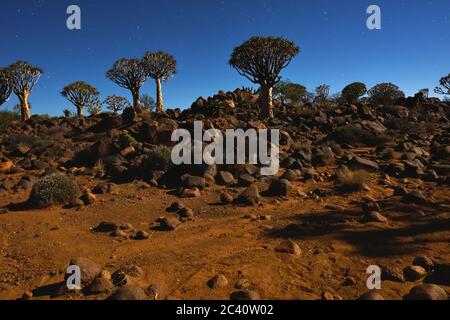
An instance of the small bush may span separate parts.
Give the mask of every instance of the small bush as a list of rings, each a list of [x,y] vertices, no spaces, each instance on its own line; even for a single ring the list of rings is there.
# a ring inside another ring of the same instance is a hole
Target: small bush
[[[39,208],[44,208],[59,204],[66,204],[78,198],[80,194],[79,186],[71,179],[67,176],[62,174],[52,174],[42,178],[34,185],[30,195],[29,202],[32,205]]]
[[[353,192],[362,190],[363,187],[370,177],[370,174],[366,171],[362,170],[352,171],[345,167],[341,169],[336,173],[337,179],[340,189],[344,191]]]
[[[149,153],[142,163],[142,169],[146,172],[156,170],[166,171],[168,169],[172,166],[171,154],[171,150],[164,146],[158,146]]]
[[[335,140],[338,144],[359,144],[373,147],[378,146],[384,144],[390,140],[389,136],[383,135],[377,135],[366,129],[361,128],[357,126],[351,125],[346,125],[336,129],[331,138]]]
[[[113,139],[113,142],[121,148],[119,149],[124,149],[129,147],[132,146],[135,148],[139,145],[138,144],[137,140],[128,133],[123,133]]]
[[[12,122],[21,120],[21,118],[19,114],[15,112],[11,112],[6,110],[2,110],[1,112],[0,110],[0,132],[3,132]]]

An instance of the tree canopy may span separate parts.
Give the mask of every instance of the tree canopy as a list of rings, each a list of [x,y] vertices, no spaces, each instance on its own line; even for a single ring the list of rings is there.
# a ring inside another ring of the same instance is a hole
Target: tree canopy
[[[146,69],[143,63],[140,59],[133,58],[129,59],[122,58],[115,62],[113,66],[106,74],[109,79],[118,85],[131,91],[133,99],[133,105],[137,112],[141,110],[140,93],[140,89],[147,79],[148,77]]]
[[[8,66],[6,70],[7,74],[8,82],[14,92],[20,101],[21,109],[22,120],[26,120],[30,118],[30,110],[28,102],[28,96],[33,90],[36,84],[43,72],[41,68],[33,66],[27,62],[23,61],[17,61],[17,62]]]
[[[122,111],[127,108],[131,106],[129,101],[125,98],[120,96],[114,95],[110,96],[108,96],[104,101],[103,103],[107,106],[107,109],[111,111],[116,113]]]
[[[357,103],[360,97],[367,93],[367,88],[365,84],[361,82],[355,82],[346,86],[342,91],[342,98],[348,103]]]
[[[375,86],[368,91],[369,99],[370,102],[375,105],[389,105],[395,103],[395,101],[401,98],[405,97],[404,92],[399,89],[399,87],[391,83],[382,83]]]
[[[228,63],[237,70],[239,74],[247,78],[252,82],[265,86],[272,87],[281,80],[280,72],[289,65],[292,60],[300,51],[299,47],[294,44],[294,42],[282,38],[270,37],[253,37],[246,41],[240,46],[235,48]]]
[[[8,82],[6,71],[5,69],[1,68],[0,69],[0,105],[4,104],[9,98],[12,92],[12,89]]]
[[[443,95],[450,95],[450,74],[448,74],[448,75],[440,79],[440,86],[436,87],[435,89],[435,93]]]
[[[273,94],[275,98],[280,99],[284,103],[291,103],[295,105],[299,105],[299,104],[307,102],[309,93],[306,87],[300,84],[289,82],[291,81],[281,81],[274,86]]]
[[[62,90],[61,95],[69,100],[73,105],[77,107],[78,116],[83,115],[82,108],[93,104],[97,102],[99,94],[98,90],[92,86],[82,81],[78,81],[67,86]]]
[[[154,79],[160,79],[163,81],[167,81],[171,77],[175,75],[177,70],[177,63],[174,57],[171,55],[162,51],[154,52],[148,52],[145,53],[143,60],[144,65],[148,76]]]

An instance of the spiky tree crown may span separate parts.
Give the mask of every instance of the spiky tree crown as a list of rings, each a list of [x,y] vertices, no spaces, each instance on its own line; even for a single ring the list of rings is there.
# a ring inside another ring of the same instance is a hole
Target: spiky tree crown
[[[17,61],[17,62],[7,67],[7,75],[9,84],[16,95],[22,95],[31,92],[34,88],[38,80],[43,73],[43,69],[33,66],[27,62],[23,61]]]
[[[8,82],[7,74],[5,69],[1,68],[0,69],[0,106],[8,100],[12,92],[12,89]]]
[[[445,95],[450,95],[450,74],[448,74],[448,75],[440,79],[440,87],[436,87],[435,89],[435,93]]]
[[[66,98],[76,106],[86,106],[95,103],[98,99],[99,93],[97,89],[90,85],[82,81],[78,81],[67,86],[62,90],[61,95]]]
[[[394,84],[390,83],[382,83],[378,84],[369,90],[368,93],[370,97],[371,102],[375,104],[385,104],[392,103],[396,100],[405,96],[404,92],[399,89],[399,87]]]
[[[104,104],[106,104],[108,109],[114,112],[118,112],[127,108],[131,106],[130,105],[129,101],[125,98],[120,96],[114,95],[110,96],[109,96],[105,99]]]
[[[118,85],[126,89],[135,90],[141,87],[145,82],[148,76],[146,71],[144,65],[141,60],[133,58],[134,59],[128,59],[122,58],[115,62],[113,66],[106,74],[109,79]]]
[[[152,78],[156,79],[160,79],[166,82],[170,78],[176,74],[177,63],[174,57],[171,55],[162,51],[156,52],[148,52],[144,55],[143,62],[145,66],[147,74]]]
[[[365,84],[361,82],[354,82],[345,87],[342,91],[342,96],[349,102],[355,101],[356,100],[367,92],[367,88]]]
[[[247,78],[254,83],[271,87],[278,83],[281,79],[279,73],[290,64],[292,60],[300,51],[299,47],[293,42],[282,38],[270,37],[252,37],[234,50],[230,59],[229,64],[237,70],[239,74]]]

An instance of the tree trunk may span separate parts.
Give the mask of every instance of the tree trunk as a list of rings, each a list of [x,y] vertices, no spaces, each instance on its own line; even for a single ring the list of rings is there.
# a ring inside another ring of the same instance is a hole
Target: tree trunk
[[[140,99],[140,95],[139,90],[134,90],[133,92],[132,90],[133,103],[133,107],[137,114],[142,112],[142,105]]]
[[[76,106],[77,110],[77,116],[79,117],[83,117],[83,106],[79,105]]]
[[[21,109],[21,117],[22,121],[26,121],[26,120],[30,119],[31,115],[30,114],[30,110],[28,100],[29,93],[24,93],[22,97],[21,95],[19,98]]]
[[[269,118],[273,118],[273,99],[272,94],[273,88],[271,87],[265,86],[261,86],[260,101],[260,113],[262,118],[264,119]]]
[[[156,78],[157,96],[157,100],[156,111],[159,112],[164,112],[164,106],[162,92],[162,87],[161,80],[159,77],[157,80]]]

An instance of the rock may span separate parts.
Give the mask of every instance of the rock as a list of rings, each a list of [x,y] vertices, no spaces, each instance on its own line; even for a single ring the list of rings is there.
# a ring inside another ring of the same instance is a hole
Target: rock
[[[14,163],[10,161],[8,161],[0,163],[0,173],[6,173],[10,171],[14,166]]]
[[[95,194],[106,194],[115,192],[116,188],[116,185],[113,183],[100,183],[92,189],[92,193]]]
[[[201,196],[201,193],[199,189],[197,188],[183,188],[180,193],[179,196],[182,198],[196,198]]]
[[[181,209],[177,212],[180,217],[185,218],[194,218],[195,215],[193,210],[190,208],[184,208],[182,209]]]
[[[343,282],[343,286],[352,286],[356,284],[357,282],[358,281],[354,278],[355,277],[349,276],[345,278]]]
[[[331,301],[335,300],[334,297],[334,296],[331,292],[325,291],[327,292],[323,292],[321,296],[321,299],[325,301]]]
[[[176,229],[179,225],[181,223],[179,219],[175,217],[164,217],[164,218],[160,220],[160,224],[163,229],[167,231],[171,231]]]
[[[423,268],[428,272],[432,272],[434,269],[434,263],[432,259],[426,256],[419,256],[414,259],[412,265],[419,266]]]
[[[384,267],[382,268],[382,272],[381,279],[384,281],[391,281],[400,283],[404,283],[406,281],[403,273],[399,268],[393,267]]]
[[[450,264],[435,264],[435,269],[432,275],[430,280],[434,283],[443,285],[448,286],[450,286]]]
[[[85,205],[89,205],[95,203],[96,199],[96,196],[88,190],[85,190],[83,194],[80,198],[84,203]]]
[[[126,264],[116,271],[112,276],[113,280],[115,277],[116,273],[122,273],[130,277],[142,277],[144,274],[143,270],[138,266],[134,264]]]
[[[135,240],[145,240],[150,238],[150,235],[145,231],[139,230],[134,237]]]
[[[251,286],[251,281],[247,279],[239,279],[235,284],[235,288],[239,290],[245,290],[250,288]]]
[[[170,207],[165,210],[168,212],[179,212],[177,211],[181,210],[185,208],[185,205],[182,203],[177,201],[175,202],[173,202]]]
[[[111,237],[122,238],[127,238],[128,236],[128,234],[122,230],[118,229],[114,231],[110,234]]]
[[[108,279],[106,280],[111,280],[111,274],[110,272],[106,270],[102,270],[102,271],[98,277],[101,278]]]
[[[98,264],[91,260],[87,258],[79,257],[80,258],[75,258],[70,261],[69,265],[72,266],[77,266],[80,268],[81,274],[81,282],[84,286],[90,283],[101,273],[102,269],[102,267]]]
[[[28,300],[32,299],[33,295],[33,292],[29,291],[25,292],[24,292],[22,296],[22,300]]]
[[[212,289],[223,288],[227,286],[228,286],[228,281],[226,277],[222,274],[218,274],[208,281],[207,285]]]
[[[436,285],[432,284],[423,284],[413,288],[405,298],[408,300],[448,300],[448,294],[440,287]]]
[[[158,300],[159,294],[160,293],[160,289],[159,285],[155,284],[153,284],[149,286],[146,291],[149,296],[154,300]]]
[[[272,181],[267,192],[270,196],[281,196],[286,197],[290,194],[289,193],[291,187],[291,183],[287,180],[283,179],[278,180],[277,178],[276,180]]]
[[[373,161],[356,156],[350,161],[349,166],[350,167],[354,169],[358,169],[365,170],[371,172],[377,172],[379,171],[379,167],[377,163]]]
[[[219,184],[224,185],[231,185],[236,183],[236,179],[234,177],[230,172],[226,171],[220,171],[218,174],[217,179]]]
[[[429,203],[429,202],[426,197],[422,192],[418,191],[411,191],[413,192],[409,192],[403,195],[403,202],[407,203],[411,203],[419,205],[425,205]]]
[[[372,290],[368,292],[359,297],[358,300],[385,300],[382,296],[381,294],[374,290]]]
[[[290,182],[294,182],[298,180],[299,178],[299,176],[295,170],[289,169],[281,176],[281,179],[284,179],[290,181]]]
[[[285,253],[295,255],[301,255],[302,251],[298,245],[294,242],[289,240],[283,242],[275,248],[275,251],[281,253]]]
[[[409,281],[414,282],[419,280],[423,278],[427,275],[427,271],[423,268],[419,266],[413,265],[414,266],[409,266],[404,269],[403,272],[406,280]]]
[[[388,218],[387,218],[380,213],[378,212],[369,212],[367,216],[370,221],[375,222],[386,223],[388,222]]]
[[[255,184],[252,184],[243,192],[240,195],[236,200],[237,203],[253,206],[259,203],[260,201],[260,196],[258,188]]]
[[[47,162],[36,159],[31,162],[31,164],[32,168],[38,170],[48,169],[50,166]]]
[[[220,196],[220,200],[222,204],[229,204],[233,203],[234,199],[232,195],[226,192],[222,192]]]
[[[197,189],[202,190],[205,188],[206,184],[205,178],[197,176],[191,176],[193,175],[186,174],[181,177],[182,185],[183,187],[188,188],[199,188]]]
[[[111,281],[105,278],[99,277],[98,276],[91,284],[88,289],[88,293],[91,294],[99,294],[104,293],[109,291],[114,287]]]
[[[246,187],[250,186],[257,181],[256,180],[251,174],[246,173],[239,176],[238,184],[241,186]]]
[[[116,223],[103,221],[96,227],[94,229],[95,232],[112,232],[118,229],[119,229],[119,225]]]
[[[230,300],[259,300],[261,299],[259,294],[257,292],[250,290],[239,290],[241,291],[236,291],[231,294],[230,296]]]
[[[137,286],[133,285],[126,285],[124,286],[123,286],[112,295],[109,299],[112,300],[146,300],[149,298],[148,297],[143,289]]]

